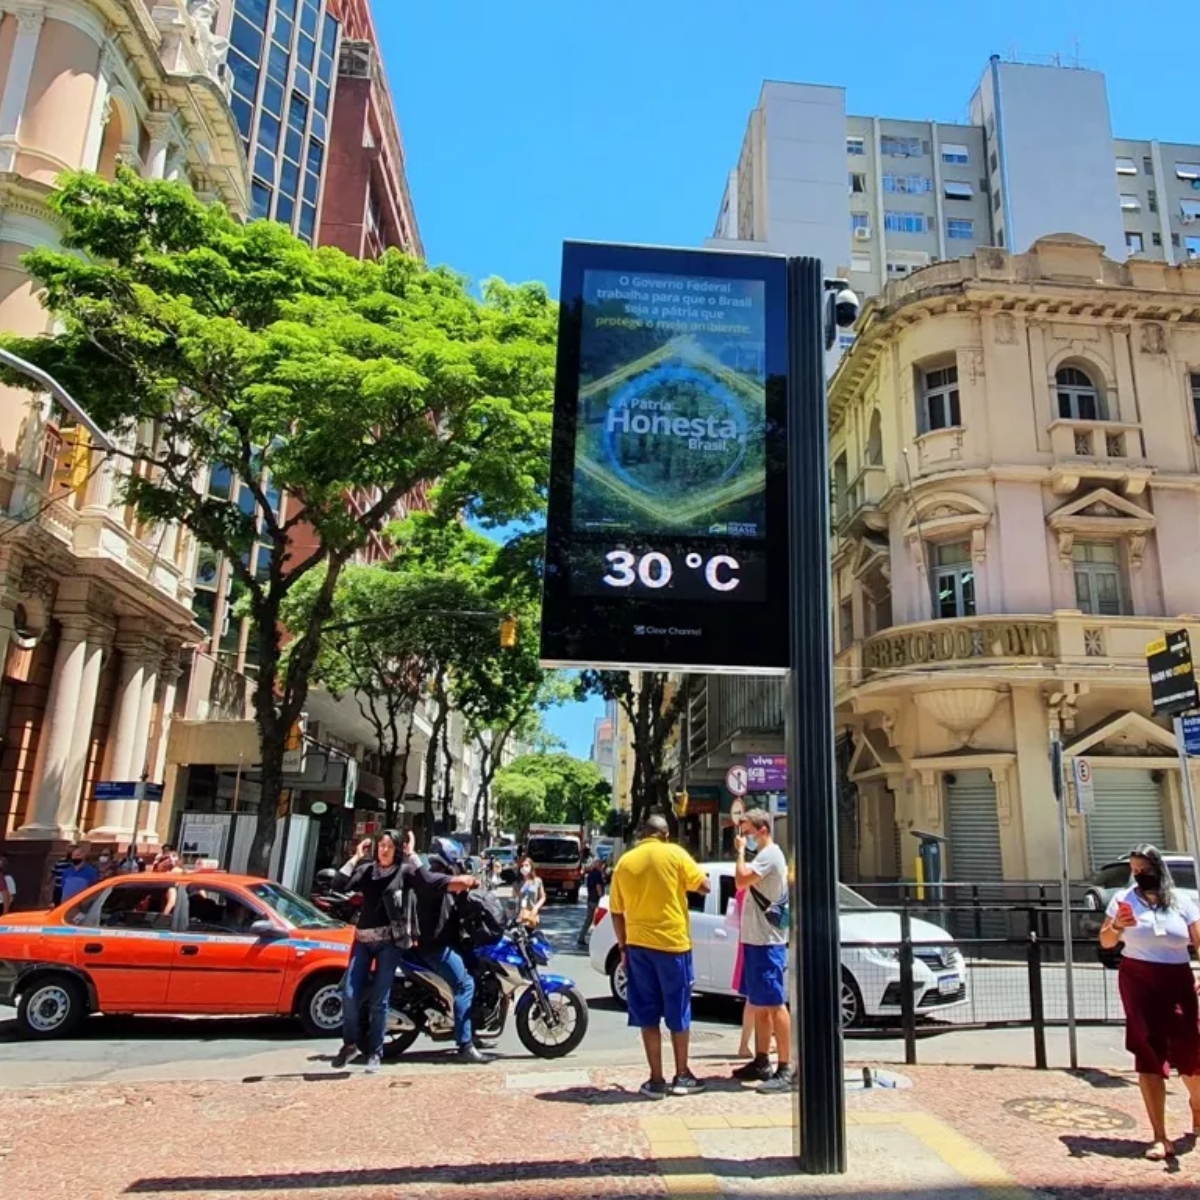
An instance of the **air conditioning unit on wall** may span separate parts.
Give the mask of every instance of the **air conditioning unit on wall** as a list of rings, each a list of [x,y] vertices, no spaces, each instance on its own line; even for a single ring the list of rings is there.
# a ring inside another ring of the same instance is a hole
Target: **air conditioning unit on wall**
[[[856,240],[863,241],[870,240],[871,232],[869,228],[859,227],[854,230],[854,236]]]

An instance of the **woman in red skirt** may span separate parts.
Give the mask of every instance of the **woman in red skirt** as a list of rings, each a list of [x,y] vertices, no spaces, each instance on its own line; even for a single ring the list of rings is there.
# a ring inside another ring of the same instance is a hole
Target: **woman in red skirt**
[[[1200,1131],[1200,1015],[1188,946],[1200,946],[1200,910],[1195,901],[1177,892],[1159,850],[1144,844],[1133,851],[1129,861],[1134,885],[1117,893],[1109,905],[1099,939],[1105,950],[1124,946],[1119,969],[1119,989],[1126,1016],[1126,1047],[1132,1054],[1154,1139],[1146,1157],[1158,1162],[1175,1156],[1175,1147],[1167,1135],[1165,1119],[1165,1082],[1173,1065],[1177,1069],[1189,1092],[1194,1131]]]

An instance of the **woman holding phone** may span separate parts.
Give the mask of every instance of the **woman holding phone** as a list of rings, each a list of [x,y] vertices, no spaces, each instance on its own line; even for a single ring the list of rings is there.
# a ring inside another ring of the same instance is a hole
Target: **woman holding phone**
[[[1107,951],[1122,946],[1118,983],[1126,1018],[1126,1048],[1133,1054],[1141,1092],[1152,1130],[1153,1142],[1145,1156],[1154,1162],[1174,1158],[1176,1148],[1166,1132],[1165,1081],[1174,1065],[1188,1090],[1192,1113],[1193,1132],[1200,1133],[1200,1012],[1188,947],[1200,947],[1200,910],[1195,901],[1178,893],[1159,849],[1142,844],[1129,855],[1133,885],[1117,893],[1109,904],[1099,941]]]

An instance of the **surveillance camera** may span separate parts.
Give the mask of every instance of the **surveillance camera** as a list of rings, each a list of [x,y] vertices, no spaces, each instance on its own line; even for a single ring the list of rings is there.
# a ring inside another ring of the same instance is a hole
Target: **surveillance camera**
[[[833,301],[835,323],[840,328],[850,328],[855,324],[861,312],[861,302],[858,296],[848,287],[843,287],[834,294]]]

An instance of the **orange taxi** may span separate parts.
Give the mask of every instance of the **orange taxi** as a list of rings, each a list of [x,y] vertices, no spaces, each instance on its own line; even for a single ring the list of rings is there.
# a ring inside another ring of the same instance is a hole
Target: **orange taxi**
[[[0,1004],[16,1005],[18,1024],[29,1037],[50,1038],[70,1034],[89,1013],[144,1013],[198,1015],[268,1014],[296,1016],[313,1036],[336,1034],[341,1024],[340,985],[353,940],[353,928],[329,918],[309,902],[268,879],[201,870],[195,873],[120,876],[95,885],[53,910],[0,916]]]

